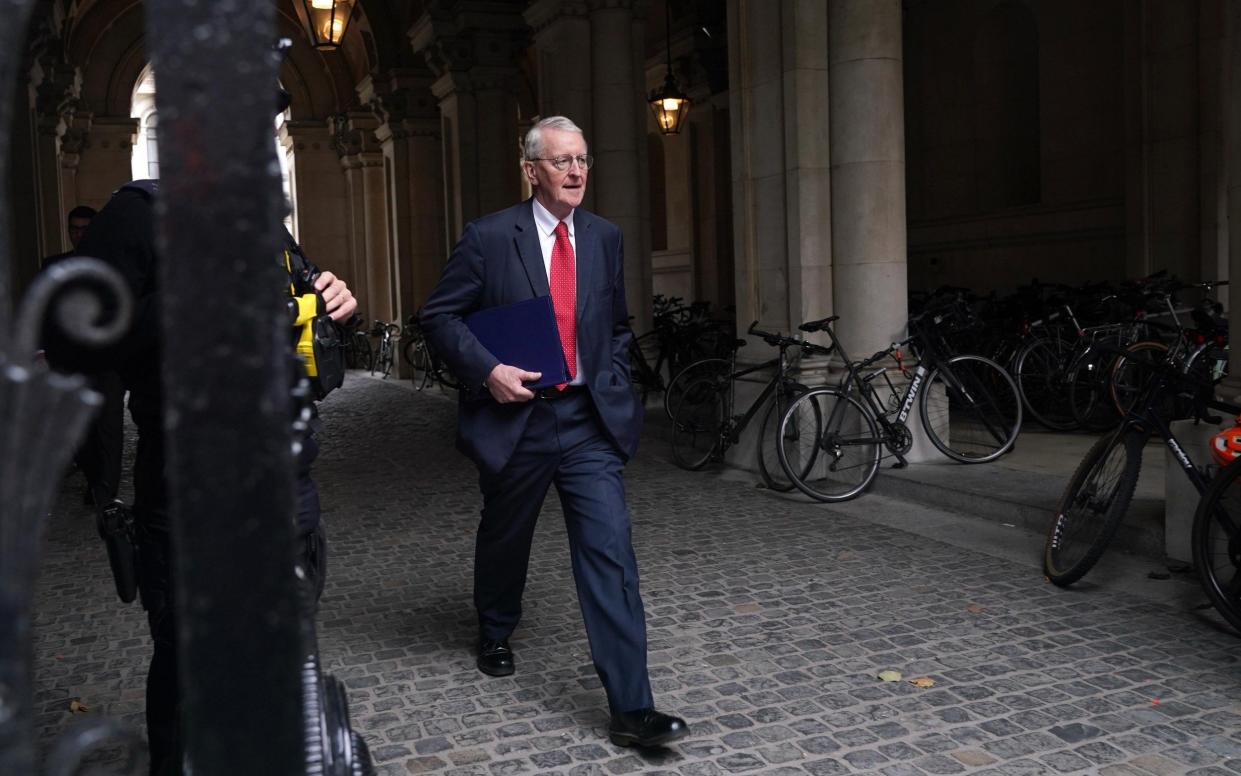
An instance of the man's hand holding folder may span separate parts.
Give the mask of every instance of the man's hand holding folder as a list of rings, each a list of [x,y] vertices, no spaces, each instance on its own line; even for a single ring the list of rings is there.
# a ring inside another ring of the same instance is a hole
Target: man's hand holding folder
[[[517,367],[501,363],[493,369],[486,381],[486,387],[494,399],[500,403],[523,402],[528,401],[534,398],[534,393],[523,384],[541,379],[541,372],[529,372]]]
[[[499,362],[492,370],[485,383],[492,397],[499,403],[524,402],[534,398],[533,390],[565,383],[569,378],[550,297],[542,296],[510,304],[487,308],[466,316],[463,321],[478,340]]]

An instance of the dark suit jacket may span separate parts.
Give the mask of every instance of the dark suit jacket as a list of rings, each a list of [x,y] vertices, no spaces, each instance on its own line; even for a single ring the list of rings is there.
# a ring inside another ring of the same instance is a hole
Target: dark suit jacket
[[[484,348],[462,322],[462,317],[477,310],[549,295],[549,285],[530,199],[513,207],[482,217],[466,226],[436,287],[422,309],[421,323],[431,345],[461,381],[457,447],[487,473],[498,473],[504,468],[524,430],[533,402],[499,404],[482,384],[499,361]],[[626,458],[636,451],[643,411],[630,383],[628,349],[632,336],[625,299],[622,232],[617,226],[578,207],[574,212],[577,282],[577,343],[585,384],[596,407],[606,434]]]

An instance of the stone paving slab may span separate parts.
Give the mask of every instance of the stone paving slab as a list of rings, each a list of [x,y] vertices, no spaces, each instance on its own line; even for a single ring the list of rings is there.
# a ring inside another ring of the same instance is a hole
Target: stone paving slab
[[[657,704],[690,720],[694,736],[665,750],[641,752],[616,748],[606,741],[607,705],[590,663],[573,589],[559,503],[550,496],[536,535],[523,621],[513,641],[519,669],[512,678],[488,678],[473,669],[472,549],[479,502],[473,468],[451,448],[456,406],[446,396],[415,394],[406,384],[353,377],[321,407],[326,429],[317,473],[330,537],[329,573],[318,626],[325,669],[346,682],[356,727],[368,738],[381,774],[803,774],[1241,774],[1241,641],[1213,619],[1111,588],[1064,592],[1046,584],[1029,565],[867,519],[867,511],[891,509],[886,498],[869,496],[837,509],[801,502],[719,474],[682,472],[668,464],[662,443],[650,440],[628,468],[627,479],[649,628],[651,672]],[[80,500],[80,480],[70,477],[51,519],[37,605],[38,705],[44,745],[70,722],[69,702],[140,725],[147,644],[141,609],[116,602],[92,521]],[[929,689],[874,678],[884,668],[935,680]]]

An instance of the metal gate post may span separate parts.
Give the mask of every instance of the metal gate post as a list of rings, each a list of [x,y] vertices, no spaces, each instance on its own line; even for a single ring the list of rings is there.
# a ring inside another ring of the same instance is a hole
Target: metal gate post
[[[298,584],[293,574],[295,536],[288,323],[278,264],[282,201],[272,135],[277,96],[274,3],[236,0],[146,0],[147,38],[157,79],[161,181],[157,212],[162,297],[164,416],[175,594],[179,609],[179,669],[185,754],[193,773],[267,776],[304,773],[308,733],[301,712],[301,665],[307,654]]]

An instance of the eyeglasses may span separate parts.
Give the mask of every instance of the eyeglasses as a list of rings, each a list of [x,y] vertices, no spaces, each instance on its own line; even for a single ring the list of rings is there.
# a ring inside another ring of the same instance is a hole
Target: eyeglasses
[[[594,159],[592,155],[584,154],[575,156],[565,155],[549,158],[536,158],[528,159],[528,161],[536,161],[538,160],[549,161],[557,171],[567,171],[575,160],[581,170],[588,170],[592,167]]]

